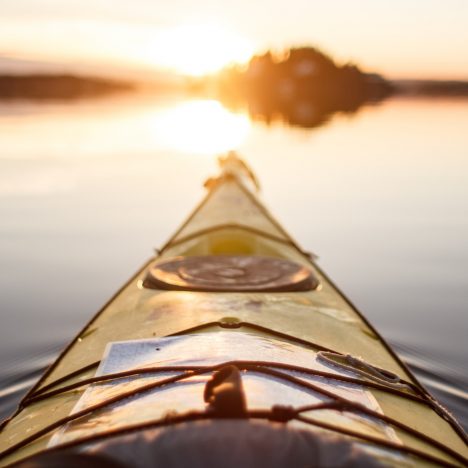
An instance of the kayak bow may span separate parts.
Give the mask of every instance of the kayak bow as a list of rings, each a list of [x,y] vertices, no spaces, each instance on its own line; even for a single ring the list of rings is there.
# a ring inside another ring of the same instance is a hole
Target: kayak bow
[[[453,417],[426,391],[379,334],[317,266],[314,255],[304,252],[257,199],[258,182],[248,167],[232,153],[221,160],[221,175],[205,183],[209,193],[172,238],[136,273],[79,333],[21,402],[15,414],[3,423],[0,438],[0,462],[2,466],[25,460],[35,461],[45,456],[66,456],[84,448],[86,453],[96,453],[132,465],[127,448],[137,443],[140,451],[150,450],[153,463],[163,452],[182,461],[190,439],[193,443],[191,455],[199,458],[202,467],[214,462],[230,467],[230,459],[219,459],[215,447],[231,446],[233,463],[252,461],[252,453],[261,447],[264,466],[281,466],[281,455],[293,465],[304,460],[329,466],[340,455],[358,464],[407,466],[434,465],[463,466],[467,464],[467,437]],[[274,451],[287,440],[294,449],[279,455]],[[142,459],[134,466],[144,466],[145,453],[140,453]],[[137,438],[146,433],[146,443]]]

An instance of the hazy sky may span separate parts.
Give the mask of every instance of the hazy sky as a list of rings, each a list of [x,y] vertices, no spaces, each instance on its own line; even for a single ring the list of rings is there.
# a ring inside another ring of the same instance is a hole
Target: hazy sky
[[[468,79],[468,0],[291,0],[280,2],[269,0],[174,0],[170,1],[132,0],[0,0],[0,54],[37,59],[95,63],[143,63],[151,66],[159,64],[196,72],[196,64],[202,64],[207,69],[226,61],[242,58],[251,52],[273,47],[310,44],[318,46],[340,61],[355,61],[366,69],[394,77],[423,77]]]

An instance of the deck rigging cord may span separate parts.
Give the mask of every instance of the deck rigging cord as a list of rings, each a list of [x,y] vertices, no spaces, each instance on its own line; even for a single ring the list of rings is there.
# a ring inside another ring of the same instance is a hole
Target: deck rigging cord
[[[224,365],[239,365],[244,370],[248,370],[251,365],[257,369],[264,368],[263,372],[273,372],[275,367],[307,374],[370,387],[427,405],[433,409],[445,420],[450,423],[463,440],[467,443],[466,433],[451,414],[420,386],[400,379],[401,384],[414,391],[415,395],[381,382],[361,379],[285,364],[257,361],[233,361],[215,366],[171,366],[135,369],[114,374],[93,377],[53,390],[49,390],[70,378],[70,374],[35,391],[27,394],[12,417],[17,414],[28,405],[87,385],[119,379],[131,376],[163,372],[177,371],[203,373],[218,369]],[[271,329],[247,322],[226,323],[220,322],[208,322],[208,323],[175,333],[169,336],[184,335],[214,325],[232,328],[246,326],[271,333],[284,339],[289,339],[318,349],[318,356],[322,353],[327,359],[346,356],[340,353],[311,342]],[[95,406],[61,419],[44,428],[37,433],[11,447],[5,452],[0,453],[1,458],[57,428],[63,425],[100,408],[100,406]],[[143,386],[138,389],[123,393],[105,402],[103,407],[145,391],[165,385],[186,377],[183,373],[182,375],[172,377],[167,381],[162,381]],[[456,453],[444,445],[395,420],[388,418],[392,424],[405,430],[409,430],[443,450],[451,454]],[[312,385],[309,389],[333,399],[340,398],[333,393]],[[100,363],[96,361],[84,369],[91,369]],[[366,362],[365,367],[369,369],[379,369]],[[80,369],[71,374],[78,375],[85,370]],[[379,373],[394,374],[380,368]],[[1,430],[11,418],[9,418],[2,423]],[[375,413],[376,418],[381,419],[385,416]],[[356,369],[347,369],[356,373]],[[351,407],[354,402],[347,402]],[[363,365],[363,360],[358,361]]]
[[[164,386],[175,384],[186,379],[211,372],[223,372],[227,375],[226,368],[232,373],[232,367],[236,368],[238,372],[242,370],[268,375],[288,382],[331,399],[333,401],[296,408],[281,406],[275,406],[269,410],[245,410],[241,417],[267,419],[273,421],[285,423],[294,419],[358,438],[388,448],[415,455],[421,458],[448,466],[455,466],[417,449],[355,431],[346,429],[321,421],[314,420],[302,415],[302,413],[321,409],[326,409],[359,413],[391,425],[421,440],[430,444],[459,462],[468,465],[468,460],[453,450],[436,440],[398,421],[338,395],[325,389],[288,374],[263,366],[256,362],[239,362],[233,361],[228,364],[224,363],[211,366],[201,366],[197,369],[184,370],[180,369],[183,373],[144,385],[136,389],[124,392],[56,421],[0,453],[0,459],[60,427],[130,397],[136,396]],[[217,413],[211,403],[205,412],[196,411],[157,420],[152,423],[157,424],[163,421],[167,424],[191,420],[191,415],[196,414],[198,419],[224,418],[236,416]],[[105,431],[99,434],[63,444],[61,448],[78,445],[105,437],[109,435],[136,429],[129,429],[133,426],[125,426],[116,430]],[[205,390],[205,401],[214,393],[209,390]],[[159,372],[167,372],[166,367],[157,368]]]

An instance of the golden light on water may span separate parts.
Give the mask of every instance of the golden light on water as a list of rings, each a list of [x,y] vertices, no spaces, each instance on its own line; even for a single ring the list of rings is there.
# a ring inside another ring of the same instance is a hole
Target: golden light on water
[[[162,66],[188,75],[199,76],[215,72],[227,65],[234,62],[239,63],[245,62],[254,54],[254,48],[249,42],[238,35],[219,25],[209,24],[187,24],[164,30],[156,34],[154,40],[147,44],[144,60],[157,66]]]
[[[179,103],[175,106],[155,114],[151,122],[153,129],[153,137],[163,145],[171,149],[188,153],[204,154],[211,155],[237,148],[246,138],[251,127],[250,119],[244,114],[236,114],[226,110],[217,100],[193,100]]]
[[[219,101],[207,99],[154,101],[143,95],[135,98],[110,99],[96,103],[84,102],[78,103],[72,108],[66,105],[51,105],[38,119],[38,114],[0,116],[1,141],[3,151],[0,159],[12,159],[19,158],[34,140],[35,151],[30,154],[31,159],[35,160],[41,157],[68,158],[70,141],[75,141],[73,153],[81,159],[93,158],[96,154],[107,155],[111,158],[135,154],[149,154],[165,152],[193,155],[211,156],[241,147],[251,132],[252,124],[246,114],[230,112]],[[50,136],[56,133],[60,135],[60,140]],[[22,137],[25,132],[30,136],[29,140]]]

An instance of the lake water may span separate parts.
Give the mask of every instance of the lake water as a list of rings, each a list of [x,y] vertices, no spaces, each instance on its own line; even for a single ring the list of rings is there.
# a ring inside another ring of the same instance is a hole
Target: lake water
[[[178,226],[203,194],[202,181],[216,172],[215,155],[235,147],[257,173],[263,186],[263,199],[277,217],[304,247],[320,255],[319,263],[406,360],[424,384],[468,426],[467,394],[468,280],[468,100],[398,98],[363,108],[354,116],[336,115],[321,128],[305,129],[251,122],[245,114],[229,112],[218,101],[125,96],[73,103],[37,104],[25,102],[0,103],[0,290],[1,312],[0,343],[0,418],[10,412],[16,402],[79,329]]]

